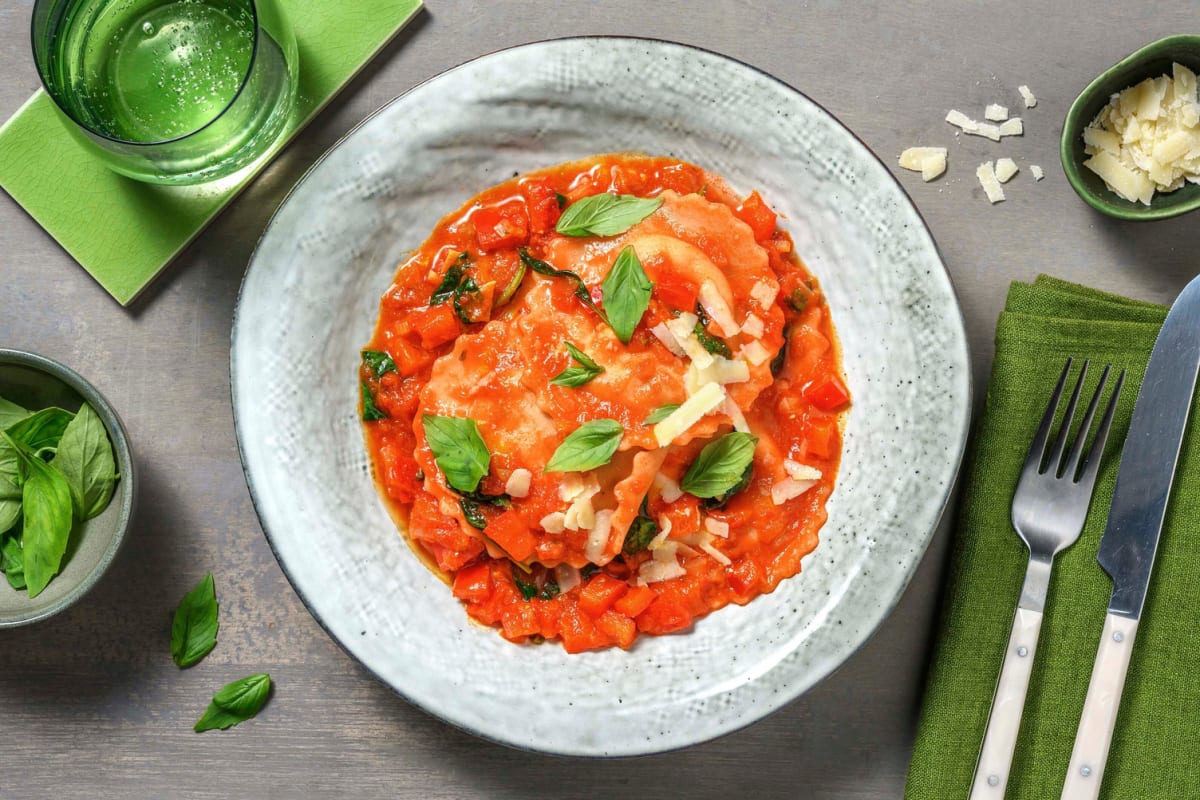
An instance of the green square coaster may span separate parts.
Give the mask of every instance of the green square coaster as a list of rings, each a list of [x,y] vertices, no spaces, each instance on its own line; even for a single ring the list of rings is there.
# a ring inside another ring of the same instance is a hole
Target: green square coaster
[[[234,178],[199,187],[168,187],[142,183],[117,175],[92,156],[65,129],[50,98],[40,89],[0,130],[0,185],[44,228],[122,305],[127,305],[272,159],[264,158]],[[270,156],[282,149],[421,9],[422,0],[361,0],[312,3],[308,0],[278,0],[293,27],[299,52],[297,103],[285,131]]]

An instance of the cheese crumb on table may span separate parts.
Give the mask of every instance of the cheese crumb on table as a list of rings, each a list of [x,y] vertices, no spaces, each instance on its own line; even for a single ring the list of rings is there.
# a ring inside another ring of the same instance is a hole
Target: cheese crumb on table
[[[976,175],[990,203],[994,204],[1005,200],[1004,192],[998,180],[994,169],[993,162],[989,161],[979,165],[976,171]]]
[[[898,164],[903,168],[921,172],[923,181],[931,181],[945,172],[947,160],[947,149],[936,147],[911,147],[902,152]]]
[[[1200,104],[1197,100],[1197,77],[1190,69],[1175,62],[1171,74],[1145,80],[1114,95],[1084,131],[1083,136],[1085,153],[1090,157],[1082,164],[1101,177],[1110,190],[1129,201],[1149,205],[1155,192],[1171,192],[1183,186],[1185,182],[1200,183]]]
[[[1026,108],[1034,108],[1037,104],[1037,99],[1027,85],[1020,85],[1018,90],[1022,97]]]
[[[996,177],[1000,183],[1004,183],[1011,179],[1019,170],[1015,162],[1010,158],[999,158],[995,163],[994,169]]]
[[[1003,122],[999,127],[1000,134],[1003,136],[1016,136],[1023,135],[1023,123],[1021,117],[1013,117]]]
[[[1044,177],[1044,172],[1042,168],[1038,165],[1030,165],[1030,169],[1031,173],[1036,181],[1041,181]]]
[[[1008,119],[1008,111],[1007,107],[996,104],[988,104],[985,109],[985,119],[995,122],[1002,122]]]

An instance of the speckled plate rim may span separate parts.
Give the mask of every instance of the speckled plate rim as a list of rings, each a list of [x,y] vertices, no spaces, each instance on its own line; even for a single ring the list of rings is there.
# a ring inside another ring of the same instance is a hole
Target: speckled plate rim
[[[90,573],[72,590],[54,603],[26,616],[9,620],[0,620],[0,629],[17,627],[34,623],[55,615],[75,604],[99,582],[115,558],[123,544],[131,523],[137,494],[137,477],[127,431],[118,414],[96,388],[72,369],[52,359],[25,351],[0,348],[0,364],[14,364],[45,372],[71,387],[96,411],[110,435],[114,449],[121,482],[124,486],[115,535]]]
[[[518,750],[567,757],[608,758],[636,757],[677,751],[738,732],[781,710],[819,683],[835,673],[872,638],[896,606],[909,585],[954,496],[972,422],[973,397],[971,359],[962,307],[957,289],[936,240],[919,208],[886,163],[853,131],[825,107],[795,87],[760,68],[732,56],[694,45],[660,38],[619,35],[589,35],[538,39],[484,53],[421,81],[377,108],[335,141],[301,176],[281,201],[257,241],[239,287],[231,329],[230,392],[240,459],[250,496],[268,545],[296,594],[323,631],[352,660],[393,693],[429,715],[478,738]],[[839,657],[837,665],[822,675],[792,684],[776,704],[715,731],[696,737],[691,741],[668,746],[637,747],[615,755],[595,750],[538,747],[489,733],[430,708],[389,681],[359,657],[348,642],[339,637],[308,598],[283,559],[262,511],[262,502],[249,467],[238,408],[237,365],[237,338],[243,298],[251,266],[285,206],[319,167],[362,128],[409,95],[444,76],[506,52],[549,43],[589,42],[599,40],[611,40],[680,47],[723,59],[762,76],[803,99],[825,115],[855,143],[866,157],[876,162],[914,214],[941,268],[954,304],[958,352],[966,377],[961,404],[965,412],[952,446],[954,455],[947,464],[949,474],[936,504],[937,514],[916,544],[912,565],[883,605],[884,611]]]

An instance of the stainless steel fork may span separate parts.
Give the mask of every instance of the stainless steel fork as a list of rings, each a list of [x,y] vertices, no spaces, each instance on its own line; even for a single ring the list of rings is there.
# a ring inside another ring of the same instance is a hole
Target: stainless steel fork
[[[1085,521],[1125,373],[1119,375],[1091,447],[1084,455],[1084,449],[1111,367],[1106,366],[1068,453],[1067,444],[1078,400],[1086,378],[1088,361],[1082,366],[1061,423],[1047,456],[1047,443],[1074,359],[1068,359],[1035,435],[1021,473],[1012,507],[1012,524],[1029,549],[1030,558],[1000,674],[970,796],[971,800],[999,800],[1004,797],[1040,632],[1054,556],[1077,540]]]

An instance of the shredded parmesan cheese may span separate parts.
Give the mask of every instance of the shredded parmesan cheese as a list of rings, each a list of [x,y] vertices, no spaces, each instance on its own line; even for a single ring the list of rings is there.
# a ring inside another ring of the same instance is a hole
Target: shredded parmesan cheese
[[[666,542],[672,528],[672,523],[669,517],[664,514],[659,516],[658,521],[659,527],[659,531],[652,539],[647,546],[649,550],[655,551],[661,548]]]
[[[686,574],[686,570],[678,563],[676,556],[676,547],[673,542],[668,545],[660,548],[654,552],[652,559],[646,561],[639,567],[638,580],[638,585],[646,585],[672,579]]]
[[[819,480],[798,480],[788,477],[774,483],[771,488],[772,501],[774,505],[779,505],[804,493],[817,484]]]
[[[999,127],[1000,136],[1018,136],[1023,135],[1023,123],[1020,117],[1014,117],[1002,123]]]
[[[1010,158],[999,158],[995,164],[995,170],[996,176],[1000,183],[1004,183],[1011,179],[1019,170],[1015,162]]]
[[[517,468],[512,473],[506,483],[504,491],[512,497],[521,498],[528,496],[531,484],[532,474],[528,469],[522,468]]]
[[[552,512],[541,519],[540,524],[543,529],[548,533],[556,534],[561,533],[565,530],[565,514],[562,512]]]
[[[735,430],[740,432],[749,433],[750,429],[749,425],[741,409],[732,398],[727,396],[721,407],[721,411],[730,417],[732,423]]]
[[[684,494],[678,483],[668,476],[661,472],[658,472],[653,479],[654,486],[659,490],[661,498],[667,503],[672,503]]]
[[[650,328],[651,333],[674,355],[679,356],[684,356],[685,352],[683,348],[665,323],[661,322]]]
[[[911,147],[901,153],[899,164],[903,168],[921,172],[923,181],[930,181],[945,172],[947,160],[947,149],[936,147]]]
[[[810,481],[819,480],[822,476],[821,471],[808,465],[801,464],[788,458],[784,463],[785,472],[792,478],[799,481]]]
[[[704,281],[700,287],[698,295],[699,302],[711,320],[719,326],[722,335],[730,337],[739,332],[739,327],[736,322],[732,311],[716,286],[710,281]]]
[[[685,432],[724,401],[726,394],[718,383],[706,383],[674,411],[653,427],[656,440],[660,447],[666,447],[678,436]]]
[[[1044,177],[1044,172],[1042,168],[1038,165],[1030,165],[1030,169],[1031,173],[1036,181],[1041,181]]]
[[[774,302],[778,294],[778,286],[774,287],[764,281],[758,281],[750,291],[750,295],[753,299],[757,300],[764,309],[770,307]]]
[[[611,520],[613,512],[610,508],[595,513],[594,523],[590,531],[585,548],[585,554],[588,560],[593,563],[600,563],[603,559],[605,548],[607,544],[611,527]]]
[[[1034,108],[1037,104],[1037,99],[1027,85],[1020,85],[1018,90],[1022,97],[1026,108]]]
[[[715,518],[716,517],[708,516],[704,520],[704,528],[710,533],[721,538],[728,538],[730,528],[729,523]]]
[[[1008,111],[1007,107],[996,104],[988,104],[985,109],[985,119],[995,122],[1002,122],[1008,119]]]
[[[712,543],[710,538],[699,543],[699,548],[723,565],[727,566],[732,563],[731,559],[723,553]]]
[[[761,338],[765,331],[763,319],[752,313],[747,316],[741,327],[742,332],[754,338]]]
[[[1003,191],[995,173],[993,163],[989,161],[982,164],[977,168],[976,175],[979,182],[983,188],[988,199],[993,204],[1003,201],[1005,198]]]

